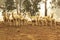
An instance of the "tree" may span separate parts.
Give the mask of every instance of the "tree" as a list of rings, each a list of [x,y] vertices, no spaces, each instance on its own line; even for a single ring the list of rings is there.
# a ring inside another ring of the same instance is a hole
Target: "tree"
[[[37,13],[39,8],[37,7],[38,3],[42,0],[33,0],[35,1],[32,0],[32,4],[33,2],[32,6],[33,10],[32,8],[31,13],[32,15],[36,15],[36,11]]]
[[[58,1],[57,5],[60,6],[60,1]]]
[[[28,13],[30,10],[31,4],[29,0],[25,0],[23,3],[24,8]]]
[[[28,1],[30,0],[26,0],[23,2],[24,9],[29,12],[32,14],[30,15],[35,15],[36,12],[38,12],[37,4],[38,6],[38,3],[42,0],[34,0],[36,1],[31,0],[33,2]]]
[[[14,5],[14,1],[12,0],[6,0],[5,5],[5,6],[8,11],[11,10],[15,9]]]
[[[34,16],[36,13],[36,11],[37,13],[39,8],[37,6],[40,1],[41,3],[41,0],[37,0],[33,1],[33,12]]]

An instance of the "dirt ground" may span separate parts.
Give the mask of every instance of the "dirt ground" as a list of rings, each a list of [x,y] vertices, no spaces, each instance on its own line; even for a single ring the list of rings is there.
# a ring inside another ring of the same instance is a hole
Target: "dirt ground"
[[[58,26],[51,26],[53,27],[49,26],[33,26],[29,25],[25,26],[18,26],[20,27],[16,26],[12,26],[1,24],[0,25],[0,40],[60,40],[60,26],[56,25]]]

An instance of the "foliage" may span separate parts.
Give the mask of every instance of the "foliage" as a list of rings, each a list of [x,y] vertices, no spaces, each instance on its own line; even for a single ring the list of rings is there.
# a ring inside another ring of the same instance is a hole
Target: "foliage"
[[[38,12],[37,4],[38,6],[38,3],[42,0],[35,0],[33,3],[33,8],[35,13]]]
[[[7,10],[11,10],[15,9],[14,5],[14,1],[12,0],[6,0],[5,5],[5,6]]]
[[[59,0],[57,5],[60,6],[60,2]]]
[[[29,0],[25,0],[23,3],[24,8],[26,11],[30,11],[31,4]]]
[[[29,0],[25,0],[23,3],[24,9],[29,12],[32,14],[30,15],[35,15],[36,12],[38,12],[37,4],[38,6],[38,3],[42,0],[37,0],[30,2]],[[33,3],[33,4],[32,5],[32,3]]]

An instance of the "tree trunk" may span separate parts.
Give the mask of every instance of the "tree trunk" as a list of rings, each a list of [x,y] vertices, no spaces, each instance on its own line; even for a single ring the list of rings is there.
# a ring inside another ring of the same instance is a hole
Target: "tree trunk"
[[[16,3],[17,13],[18,15],[18,1],[16,0]]]
[[[46,1],[48,0],[45,0],[45,16],[47,16],[47,2]]]

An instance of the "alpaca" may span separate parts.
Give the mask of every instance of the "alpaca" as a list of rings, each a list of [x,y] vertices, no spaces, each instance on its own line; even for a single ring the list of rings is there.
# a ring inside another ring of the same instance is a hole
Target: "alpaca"
[[[3,16],[5,17],[3,17],[4,21],[4,22],[8,22],[9,16],[7,16],[7,12],[6,14],[5,12]]]
[[[47,24],[48,26],[52,26],[52,18],[48,16],[46,20],[47,20]]]
[[[45,17],[43,17],[42,20],[43,26],[47,26],[47,21]]]
[[[55,19],[52,18],[52,26],[56,26],[56,22]]]
[[[12,13],[13,21],[16,21],[14,22],[18,25],[24,25],[24,22],[27,20],[25,20],[23,15],[14,13]]]
[[[37,20],[35,16],[34,15],[31,19],[33,27],[35,25],[37,25]]]
[[[41,16],[39,20],[38,19],[38,24],[41,26],[43,26],[43,21]]]

